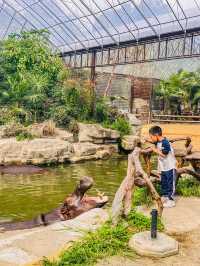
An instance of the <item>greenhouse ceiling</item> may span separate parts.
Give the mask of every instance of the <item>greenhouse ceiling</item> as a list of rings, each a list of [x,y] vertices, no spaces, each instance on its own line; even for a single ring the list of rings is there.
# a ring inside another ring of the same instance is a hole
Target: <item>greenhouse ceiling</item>
[[[10,33],[17,33],[23,30],[38,29],[47,29],[50,33],[50,39],[52,46],[62,52],[67,52],[96,47],[104,47],[108,45],[117,45],[120,43],[132,41],[138,42],[145,38],[159,37],[164,34],[180,32],[186,32],[191,30],[200,28],[200,0],[38,0],[0,0],[0,39],[5,39]]]

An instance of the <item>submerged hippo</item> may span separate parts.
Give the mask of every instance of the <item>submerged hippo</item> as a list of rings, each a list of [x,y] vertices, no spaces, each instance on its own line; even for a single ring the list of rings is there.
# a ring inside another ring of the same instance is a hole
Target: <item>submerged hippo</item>
[[[0,165],[0,174],[4,174],[17,175],[36,174],[44,173],[46,170],[43,168],[37,166],[31,165],[12,165],[4,166]]]
[[[68,220],[74,218],[79,215],[91,209],[103,207],[108,201],[108,197],[101,195],[95,197],[84,195],[87,190],[93,186],[93,179],[90,177],[83,177],[78,184],[75,189],[73,193],[65,199],[63,204],[59,207],[55,209],[48,213],[42,214],[35,218],[29,221],[19,222],[15,222],[0,223],[0,231],[7,231],[16,230],[29,229],[40,226],[44,226],[60,221]]]

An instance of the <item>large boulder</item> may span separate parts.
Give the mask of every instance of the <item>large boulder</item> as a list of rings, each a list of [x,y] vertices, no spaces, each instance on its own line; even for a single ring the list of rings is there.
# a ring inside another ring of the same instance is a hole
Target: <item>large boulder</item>
[[[27,128],[28,132],[34,136],[35,137],[39,138],[46,137],[55,136],[55,128],[56,130],[55,123],[53,121],[49,120],[50,121],[46,121],[42,123],[35,123],[30,126]]]
[[[125,135],[122,139],[121,144],[122,148],[127,151],[131,151],[135,148],[137,144],[140,139],[138,136],[132,135]]]
[[[130,125],[135,126],[141,126],[142,124],[141,120],[138,119],[135,115],[136,114],[128,113],[127,112],[127,117],[130,124]]]
[[[120,137],[120,135],[118,131],[110,129],[103,128],[101,125],[97,124],[87,124],[79,123],[78,125],[79,131],[78,136],[79,142],[90,142],[96,144],[113,143],[117,143],[117,142]]]
[[[57,163],[61,163],[69,160],[73,151],[71,144],[65,141],[57,139],[36,139],[28,141],[18,141],[14,138],[7,139],[0,139],[0,164],[4,165],[19,164],[34,164],[38,165],[43,164]]]
[[[71,159],[70,157],[70,162],[74,163],[82,161],[90,160],[94,160],[106,158],[110,156],[114,153],[117,153],[118,151],[118,146],[114,144],[100,145],[95,144],[88,142],[84,142],[86,143],[74,143],[73,146],[73,153]]]
[[[26,128],[21,124],[20,123],[16,123],[12,122],[13,123],[8,123],[10,124],[0,126],[0,139],[2,138],[6,138],[13,137],[21,133],[27,132]]]
[[[136,114],[127,113],[126,115],[128,119],[129,123],[131,126],[131,133],[134,135],[140,136],[142,127],[142,123],[141,120],[138,119],[135,115]]]
[[[65,141],[74,142],[74,139],[73,134],[64,129],[56,128],[55,124],[53,121],[49,120],[42,123],[36,123],[28,127],[27,130],[30,133],[35,137],[38,138],[46,138],[55,137]]]
[[[63,129],[56,128],[55,133],[55,137],[59,139],[73,143],[74,142],[74,138],[73,134]]]

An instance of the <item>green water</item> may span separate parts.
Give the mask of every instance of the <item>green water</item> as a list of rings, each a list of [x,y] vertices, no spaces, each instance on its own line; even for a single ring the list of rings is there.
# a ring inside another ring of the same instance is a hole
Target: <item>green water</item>
[[[126,173],[127,161],[127,157],[116,157],[108,160],[94,161],[89,161],[84,163],[61,166],[54,168],[49,168],[47,173],[34,175],[22,175],[18,176],[10,175],[0,175],[0,219],[6,219],[15,221],[31,219],[41,213],[50,211],[64,201],[65,196],[72,192],[77,181],[84,176],[90,176],[94,178],[95,183],[89,194],[95,195],[97,193],[95,189],[105,192],[105,195],[109,196],[110,204],[118,187]]]

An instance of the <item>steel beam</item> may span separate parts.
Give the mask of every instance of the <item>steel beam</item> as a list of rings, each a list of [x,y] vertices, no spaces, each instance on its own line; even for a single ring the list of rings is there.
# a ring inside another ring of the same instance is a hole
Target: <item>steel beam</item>
[[[177,59],[184,58],[200,57],[200,52],[195,51],[194,46],[195,48],[194,36],[200,36],[200,29],[196,32],[186,33],[182,33],[181,35],[164,37],[160,38],[161,39],[156,38],[148,40],[145,40],[130,44],[131,43],[123,43],[118,45],[120,46],[93,49],[88,51],[87,52],[93,58],[86,67],[93,69],[94,65],[94,61],[96,67],[101,67],[105,66],[129,64],[140,63],[156,61]],[[117,54],[121,48],[125,48],[125,52],[119,59],[119,55],[114,61],[110,59],[110,50]],[[185,54],[184,49],[179,49],[178,54],[176,50],[179,45],[185,47],[185,45],[188,40],[188,38],[191,39],[191,45],[189,53]],[[153,52],[151,57],[149,58],[147,51],[147,43],[148,45],[148,49],[151,49],[151,44],[154,49],[158,48],[158,52]],[[71,52],[69,53],[65,53],[61,55],[63,57],[75,55]],[[87,53],[84,51],[79,51],[75,54],[81,55]],[[97,63],[97,51],[99,56],[101,56]],[[77,65],[75,61],[74,65],[71,65],[72,68]],[[107,61],[103,56],[107,55]],[[140,57],[139,51],[143,54]],[[163,47],[161,47],[161,43],[164,43]],[[85,67],[81,65],[77,68]],[[105,52],[109,52],[106,54]]]

